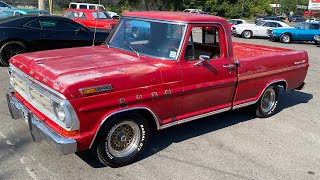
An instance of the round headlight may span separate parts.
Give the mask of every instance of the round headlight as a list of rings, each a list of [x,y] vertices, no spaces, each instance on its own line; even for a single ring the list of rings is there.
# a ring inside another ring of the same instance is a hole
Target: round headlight
[[[54,101],[53,106],[54,112],[56,116],[60,121],[65,122],[65,120],[66,116],[64,111],[61,105],[55,102]]]

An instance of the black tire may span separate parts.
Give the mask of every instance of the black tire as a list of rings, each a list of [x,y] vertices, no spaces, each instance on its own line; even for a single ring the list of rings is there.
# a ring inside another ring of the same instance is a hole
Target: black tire
[[[242,32],[242,37],[248,39],[250,39],[252,36],[252,31],[246,30]]]
[[[107,125],[102,128],[98,135],[97,140],[94,145],[92,149],[91,149],[97,159],[103,164],[114,168],[124,166],[133,163],[140,155],[143,151],[147,144],[149,137],[149,126],[145,118],[137,114],[130,113],[125,115],[119,116],[110,120]],[[127,147],[121,147],[125,145]],[[115,149],[118,148],[118,150]]]
[[[255,113],[256,116],[260,118],[266,118],[271,116],[275,114],[279,101],[279,88],[278,86],[274,84],[275,85],[270,85],[263,93],[259,100],[255,105],[254,107]]]
[[[15,55],[22,53],[28,52],[28,50],[25,44],[19,41],[10,41],[6,43],[0,48],[0,61],[4,66],[8,66],[9,64],[9,59]]]
[[[285,33],[281,35],[280,38],[280,42],[285,43],[290,43],[292,39],[292,38],[291,34]]]
[[[317,45],[320,45],[320,41],[315,41],[313,42]]]

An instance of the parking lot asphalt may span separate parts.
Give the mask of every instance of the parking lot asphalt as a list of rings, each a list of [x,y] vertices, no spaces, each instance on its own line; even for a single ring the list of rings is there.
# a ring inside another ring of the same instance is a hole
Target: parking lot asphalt
[[[59,155],[50,145],[43,141],[38,143],[32,141],[26,125],[23,120],[12,120],[7,107],[5,95],[10,89],[6,68],[0,66],[0,174],[0,179],[147,179],[271,179],[320,179],[320,120],[319,116],[320,108],[320,48],[311,43],[301,43],[283,44],[262,39],[245,39],[234,37],[234,41],[267,45],[308,51],[311,65],[306,79],[306,87],[301,91],[294,91],[281,94],[280,98],[279,111],[275,116],[264,119],[255,118],[244,109],[217,115],[164,130],[154,135],[143,156],[138,162],[121,168],[104,167],[93,158],[87,151],[69,155]]]

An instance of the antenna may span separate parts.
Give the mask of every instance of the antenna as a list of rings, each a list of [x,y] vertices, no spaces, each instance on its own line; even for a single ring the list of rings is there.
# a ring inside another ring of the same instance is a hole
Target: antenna
[[[99,18],[99,14],[98,11],[96,11],[97,15],[97,17],[95,19],[95,23],[94,34],[93,39],[92,46],[95,46],[96,35],[97,29],[97,19]]]

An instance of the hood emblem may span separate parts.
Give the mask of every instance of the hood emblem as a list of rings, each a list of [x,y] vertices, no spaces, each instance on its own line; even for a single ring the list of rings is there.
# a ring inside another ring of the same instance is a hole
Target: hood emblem
[[[97,93],[109,91],[113,90],[113,88],[111,84],[106,85],[98,86],[83,88],[79,89],[80,93],[84,95],[94,94]]]

